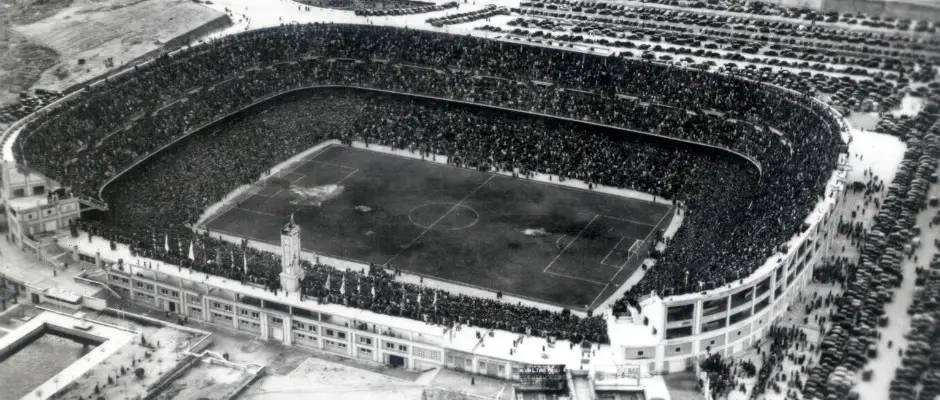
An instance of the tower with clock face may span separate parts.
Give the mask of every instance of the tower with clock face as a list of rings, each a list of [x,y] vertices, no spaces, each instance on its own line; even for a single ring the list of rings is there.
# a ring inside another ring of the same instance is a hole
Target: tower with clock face
[[[303,276],[303,270],[300,264],[301,245],[300,234],[300,228],[294,221],[293,213],[290,220],[282,229],[280,239],[282,252],[281,257],[282,271],[280,275],[280,281],[282,289],[288,294],[296,293],[299,286],[299,281]]]

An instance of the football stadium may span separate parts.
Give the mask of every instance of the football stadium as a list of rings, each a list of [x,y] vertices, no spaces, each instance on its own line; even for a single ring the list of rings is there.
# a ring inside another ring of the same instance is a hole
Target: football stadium
[[[238,332],[251,338],[416,374],[443,369],[512,383],[516,398],[541,395],[578,397],[576,389],[585,378],[598,398],[659,398],[661,377],[692,372],[707,395],[722,399],[739,386],[754,398],[770,388],[783,398],[824,399],[858,397],[856,383],[881,342],[878,327],[888,325],[891,290],[910,281],[900,263],[920,249],[921,218],[936,179],[940,128],[932,120],[908,119],[899,166],[886,188],[850,149],[855,138],[838,96],[815,96],[795,74],[791,82],[656,60],[546,43],[449,32],[445,26],[519,14],[544,22],[513,20],[510,26],[563,29],[545,22],[563,10],[589,16],[581,2],[525,2],[513,9],[489,7],[428,22],[438,30],[351,23],[286,23],[229,33],[153,57],[77,89],[10,125],[2,139],[7,200],[8,244],[66,270],[69,264],[84,265],[74,282],[97,286],[101,296],[35,294],[32,300],[126,316],[132,307],[147,310],[143,315],[203,329]],[[778,348],[808,341],[814,353],[782,391],[772,380],[790,362]],[[404,12],[453,12],[454,5],[408,5]],[[226,354],[215,363],[254,377],[257,365],[242,368]],[[853,199],[859,191],[877,209],[856,225],[853,219],[866,214]],[[755,371],[744,382],[733,377],[731,364]],[[843,237],[860,253],[849,268]],[[760,369],[737,362],[756,353],[763,359]],[[611,6],[598,15],[625,17],[624,10]],[[361,11],[354,15],[385,18],[383,9]],[[919,285],[934,276],[917,270]],[[901,385],[891,383],[892,396],[902,396]],[[506,31],[488,25],[476,29],[490,33]],[[797,325],[815,329],[809,340]],[[809,319],[822,304],[832,309]]]

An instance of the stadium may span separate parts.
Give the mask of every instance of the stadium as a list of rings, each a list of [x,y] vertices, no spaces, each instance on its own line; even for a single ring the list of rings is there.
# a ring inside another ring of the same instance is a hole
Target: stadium
[[[237,33],[168,53],[86,86],[18,123],[3,140],[4,159],[50,180],[50,203],[59,217],[50,225],[19,229],[11,236],[21,248],[38,248],[49,230],[69,229],[55,240],[75,258],[104,268],[109,292],[167,313],[243,331],[261,338],[414,371],[438,366],[519,381],[530,371],[549,365],[592,371],[595,386],[631,386],[622,379],[688,370],[714,354],[734,356],[765,339],[814,277],[842,223],[835,213],[845,199],[849,130],[840,111],[797,91],[743,77],[628,58],[438,32],[353,24],[287,24]],[[826,394],[825,381],[816,381],[812,389]],[[870,263],[875,274],[891,274]]]

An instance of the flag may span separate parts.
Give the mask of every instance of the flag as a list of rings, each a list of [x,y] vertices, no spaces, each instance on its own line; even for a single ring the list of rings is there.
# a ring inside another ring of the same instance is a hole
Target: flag
[[[437,304],[438,292],[435,290],[432,304],[434,308],[434,309],[436,313],[437,308]]]
[[[331,274],[327,273],[327,278],[325,282],[324,287],[328,290],[330,290],[331,282]]]
[[[165,236],[164,249],[166,253],[169,253],[169,247],[168,234],[165,234]]]
[[[342,279],[341,286],[339,290],[340,294],[344,296],[345,294],[345,274]]]
[[[188,257],[191,261],[195,261],[195,257],[193,244],[192,240],[189,247],[188,256]]]
[[[377,296],[376,295],[375,286],[373,282],[371,289],[371,295],[373,299]]]
[[[246,253],[243,253],[243,268],[244,274],[248,275],[248,271],[247,258]]]

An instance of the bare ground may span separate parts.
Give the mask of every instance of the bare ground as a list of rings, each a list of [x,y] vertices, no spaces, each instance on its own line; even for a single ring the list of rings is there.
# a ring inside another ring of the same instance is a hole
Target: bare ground
[[[59,59],[58,53],[50,48],[32,42],[22,35],[10,29],[0,27],[0,106],[13,102],[17,98],[19,93],[28,89],[36,82],[44,71],[57,63]]]
[[[20,92],[33,88],[61,91],[137,60],[141,57],[160,49],[169,41],[192,31],[225,14],[189,0],[0,0],[0,99],[0,105],[12,102]]]

